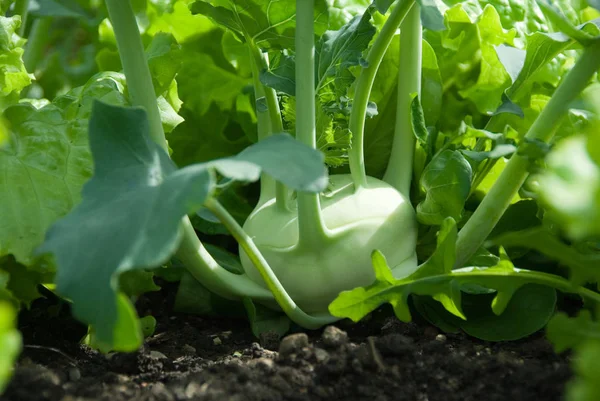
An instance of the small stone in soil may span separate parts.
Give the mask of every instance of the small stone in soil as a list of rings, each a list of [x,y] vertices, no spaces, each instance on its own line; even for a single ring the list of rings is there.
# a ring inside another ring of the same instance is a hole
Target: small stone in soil
[[[334,326],[327,326],[324,330],[322,334],[322,340],[324,345],[331,348],[337,348],[347,343],[348,341],[348,336],[346,332]]]
[[[279,347],[279,354],[283,357],[296,353],[303,348],[308,346],[308,336],[304,333],[295,333],[287,336],[283,338]]]

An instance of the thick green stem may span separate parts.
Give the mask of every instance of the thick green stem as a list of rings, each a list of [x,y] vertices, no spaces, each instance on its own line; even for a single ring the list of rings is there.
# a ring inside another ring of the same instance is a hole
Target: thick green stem
[[[274,133],[280,133],[284,132],[283,123],[276,91],[272,88],[263,85],[260,81],[260,71],[268,68],[268,61],[266,56],[262,52],[254,43],[250,37],[246,37],[246,41],[249,47],[253,64],[253,79],[255,76],[255,89],[260,84],[262,97],[266,105],[266,110],[261,112],[257,106],[257,113],[266,113],[269,124],[269,128],[268,132],[263,133],[264,137],[259,134],[259,140]],[[264,179],[261,177],[261,197],[258,205],[262,204],[275,196],[278,208],[281,210],[288,210],[288,190],[286,186],[280,182],[276,182],[271,178],[263,175],[266,179],[266,185]],[[264,199],[262,193],[263,185],[267,188],[268,194]],[[257,99],[259,98],[257,93]]]
[[[240,299],[243,297],[250,297],[257,300],[267,301],[273,299],[273,295],[266,289],[254,282],[245,275],[240,275],[232,273],[220,266],[208,252],[196,235],[194,229],[187,217],[182,223],[183,237],[182,241],[178,250],[176,256],[186,267],[193,277],[205,286],[218,295],[228,299]]]
[[[361,187],[366,187],[366,173],[364,159],[364,129],[368,104],[370,95],[377,71],[386,52],[398,28],[403,20],[415,3],[415,0],[400,0],[385,23],[377,37],[366,58],[368,66],[362,69],[356,83],[355,94],[349,122],[349,128],[353,136],[352,143],[352,148],[349,153],[349,161],[351,174],[357,191]]]
[[[271,122],[269,116],[268,110],[261,108],[257,105],[256,109],[257,117],[258,139],[260,141],[272,134]],[[260,181],[260,197],[258,202],[258,206],[262,205],[275,197],[275,180],[271,177],[262,173]],[[251,57],[251,62],[253,82],[256,101],[257,103],[265,99],[265,87],[260,81],[260,69],[255,58],[256,57]],[[252,56],[253,50],[249,49]]]
[[[420,95],[421,89],[422,43],[422,29],[419,4],[415,4],[410,11],[400,27],[400,60],[398,78],[398,91],[395,133],[389,162],[383,180],[395,188],[409,200],[411,183],[413,171],[413,165],[415,142],[413,131],[411,113],[411,104],[414,94]]]
[[[147,114],[150,125],[150,137],[164,149],[168,150],[151,76],[138,27],[132,7],[129,0],[106,0],[106,4],[115,35],[118,49],[122,63],[132,104],[144,108]]]
[[[16,0],[14,7],[14,13],[21,16],[21,25],[17,33],[19,36],[24,37],[28,20],[30,0]]]
[[[23,57],[24,64],[28,72],[35,73],[36,68],[40,60],[43,59],[45,47],[48,42],[49,37],[48,33],[52,24],[53,19],[49,17],[44,18],[39,18],[34,21],[28,38]]]
[[[315,86],[314,61],[315,46],[314,41],[314,0],[296,0],[296,7],[296,133],[297,139],[306,145],[316,149]],[[299,241],[308,245],[321,243],[327,236],[327,230],[322,217],[319,194],[298,193],[298,204]]]
[[[527,169],[529,162],[526,157],[517,153],[513,155],[498,179],[474,213],[459,233],[457,244],[457,259],[455,264],[457,268],[463,266],[484,242],[510,204],[511,200],[525,181],[528,175]],[[600,42],[597,42],[584,50],[583,54],[558,88],[527,133],[524,139],[547,142],[552,138],[561,120],[566,114],[571,103],[587,85],[592,77],[600,68]]]
[[[234,237],[257,269],[277,302],[281,308],[291,320],[303,327],[311,329],[315,329],[327,324],[331,323],[339,319],[327,314],[311,316],[307,314],[298,307],[288,294],[250,237],[237,222],[218,201],[214,199],[210,199],[205,205],[225,226]]]

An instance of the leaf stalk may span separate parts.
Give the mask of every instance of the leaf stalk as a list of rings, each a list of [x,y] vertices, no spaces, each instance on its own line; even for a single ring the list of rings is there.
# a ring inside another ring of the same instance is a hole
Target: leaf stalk
[[[456,268],[462,267],[484,242],[508,207],[511,200],[528,177],[529,159],[517,151],[511,158],[499,177],[471,217],[460,231],[458,235]],[[600,40],[585,49],[582,55],[560,85],[525,136],[525,140],[532,140],[546,142],[550,141],[558,128],[560,122],[567,112],[570,105],[585,88],[594,74],[600,69]]]

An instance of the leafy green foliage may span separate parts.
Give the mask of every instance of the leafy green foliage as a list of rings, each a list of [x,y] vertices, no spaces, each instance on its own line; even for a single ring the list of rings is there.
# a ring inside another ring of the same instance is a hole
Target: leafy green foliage
[[[20,16],[16,16],[9,18],[0,15],[0,113],[10,105],[18,101],[21,90],[31,83],[32,78],[28,73],[23,62],[22,57],[24,51],[22,47],[25,43],[24,39],[20,38],[16,33],[21,23]]]
[[[96,98],[119,105],[128,103],[121,93],[124,89],[122,77],[108,74],[95,77],[85,87],[76,89],[64,96],[58,98],[52,103],[37,110],[32,104],[22,103],[11,107],[3,113],[10,126],[10,142],[0,150],[0,167],[5,177],[0,184],[0,191],[8,196],[0,197],[0,217],[4,226],[0,233],[0,255],[13,254],[19,263],[27,265],[33,262],[33,249],[42,243],[45,233],[52,223],[67,213],[79,202],[82,185],[90,178],[92,168],[87,135],[87,123],[90,116],[92,99]],[[18,187],[21,191],[11,190]]]
[[[90,122],[90,146],[94,159],[94,176],[83,190],[83,202],[66,217],[52,226],[39,253],[54,253],[60,268],[57,275],[57,290],[74,302],[74,314],[82,320],[94,325],[98,343],[112,344],[115,335],[112,328],[117,320],[116,288],[115,278],[121,273],[146,267],[155,267],[166,261],[177,248],[180,237],[179,224],[185,215],[199,209],[214,190],[216,172],[234,180],[253,181],[258,179],[262,170],[300,191],[318,191],[324,189],[326,182],[321,156],[286,136],[274,136],[232,158],[219,160],[178,170],[164,152],[148,138],[148,123],[143,110],[116,107],[96,102]],[[84,280],[97,283],[96,291],[92,294],[79,284]],[[98,303],[104,305],[100,311],[97,307]]]
[[[192,13],[205,15],[211,18],[218,24],[230,30],[237,35],[240,40],[248,40],[261,48],[277,48],[294,49],[295,25],[295,16],[296,10],[295,1],[289,0],[278,1],[266,0],[200,0],[191,5]],[[315,8],[315,30],[317,34],[324,32],[327,27],[327,7],[324,0],[317,0]]]
[[[454,315],[444,317],[445,321],[442,327],[450,328],[457,327],[474,336],[495,341],[520,338],[536,331],[545,326],[553,312],[556,299],[555,289],[570,292],[578,292],[587,297],[586,291],[572,286],[568,281],[558,276],[515,268],[505,255],[493,267],[474,267],[452,270],[455,258],[456,224],[450,217],[443,222],[438,235],[438,247],[430,258],[414,273],[408,277],[397,279],[393,277],[384,257],[376,250],[372,256],[376,279],[372,285],[343,292],[331,303],[329,309],[332,314],[357,321],[384,303],[390,303],[399,320],[411,321],[408,299],[411,294],[432,297],[438,304],[428,311],[434,314],[427,317],[435,323],[439,322],[444,313]],[[464,294],[479,294],[477,297],[490,295],[488,312],[482,306],[482,299],[468,299],[473,296]],[[531,307],[536,311],[526,311],[524,305]],[[447,312],[442,312],[440,304]]]
[[[13,364],[21,350],[22,344],[21,335],[15,327],[16,319],[16,313],[11,305],[0,301],[0,348],[2,351],[0,354],[0,393],[3,392],[12,374]]]
[[[552,217],[561,224],[570,238],[580,240],[584,238],[600,236],[600,165],[592,159],[588,150],[588,139],[584,135],[564,139],[546,158],[548,169],[538,177],[540,198],[543,205],[552,213]]]
[[[426,193],[425,198],[417,207],[417,217],[422,224],[439,225],[448,217],[460,220],[464,204],[470,192],[470,187],[472,171],[471,166],[460,152],[445,150],[437,156],[430,162],[422,173],[420,185]]]
[[[547,328],[547,335],[557,352],[562,352],[568,349],[574,349],[573,366],[576,376],[567,386],[566,393],[566,399],[570,401],[590,401],[596,399],[600,394],[599,380],[597,365],[598,357],[600,357],[600,325],[587,310],[580,312],[578,316],[571,318],[564,313],[558,313],[550,321]]]

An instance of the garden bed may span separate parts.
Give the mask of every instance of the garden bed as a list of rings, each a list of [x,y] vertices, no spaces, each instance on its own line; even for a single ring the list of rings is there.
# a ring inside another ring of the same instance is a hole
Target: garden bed
[[[138,308],[155,313],[158,321],[156,333],[147,339],[142,349],[137,353],[103,355],[77,342],[77,337],[85,333],[85,328],[67,317],[45,318],[47,306],[40,302],[20,319],[26,347],[2,401],[105,400],[109,401],[132,400],[164,401],[181,400],[376,400],[444,401],[560,400],[566,383],[571,375],[568,357],[555,354],[541,332],[518,342],[494,343],[478,341],[461,334],[444,334],[425,324],[399,322],[384,310],[377,311],[369,320],[357,325],[341,323],[334,329],[292,334],[281,341],[265,336],[256,340],[245,321],[206,318],[171,313],[171,303],[163,292],[138,300]]]

